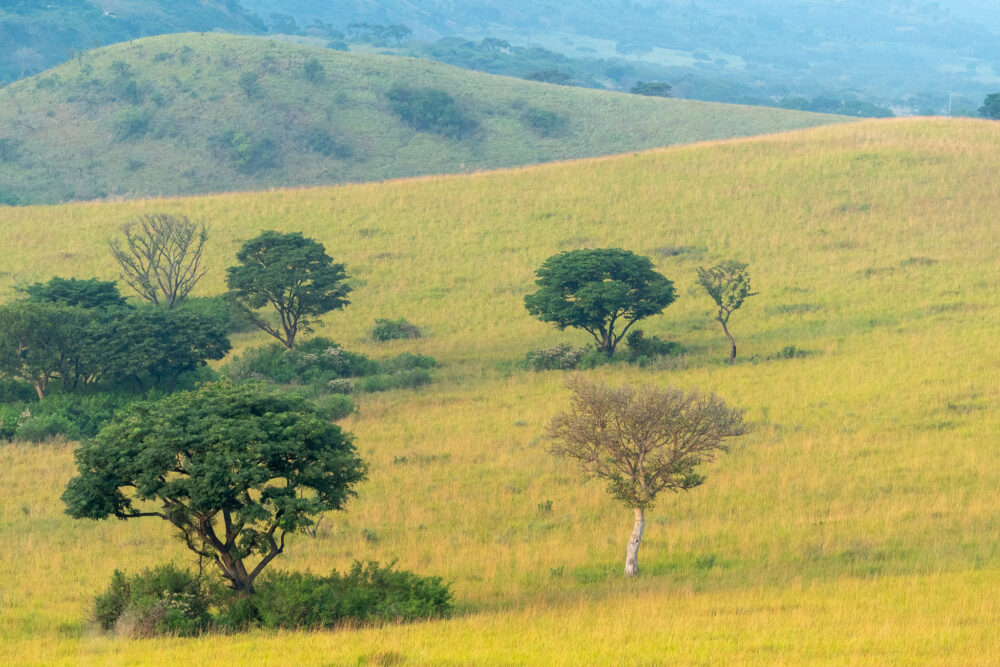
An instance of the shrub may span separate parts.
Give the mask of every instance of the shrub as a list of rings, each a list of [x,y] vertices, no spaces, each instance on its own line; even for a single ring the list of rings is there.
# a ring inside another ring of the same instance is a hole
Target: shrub
[[[352,157],[354,153],[353,149],[346,141],[336,138],[323,128],[313,128],[305,133],[304,138],[306,144],[308,148],[326,157],[335,157],[341,159],[346,159]]]
[[[383,373],[396,373],[418,369],[429,369],[437,367],[437,363],[435,359],[429,356],[405,352],[393,358],[378,363],[379,371]]]
[[[132,107],[121,110],[116,116],[114,121],[113,134],[116,141],[123,141],[142,137],[149,131],[151,122],[151,116],[150,112],[144,109],[136,107]]]
[[[585,348],[575,348],[566,343],[562,343],[550,348],[528,352],[524,361],[526,368],[536,371],[553,370],[569,370],[576,369],[586,352]]]
[[[13,440],[22,419],[23,408],[18,405],[0,405],[0,438],[8,441]]]
[[[625,358],[627,362],[644,366],[659,357],[679,355],[683,350],[679,343],[663,340],[656,336],[646,338],[642,330],[635,329],[626,338],[627,353]]]
[[[34,389],[29,383],[9,378],[0,377],[0,403],[28,402],[32,401],[37,397]]]
[[[522,115],[522,122],[539,136],[544,137],[554,136],[560,134],[566,129],[568,122],[566,118],[554,112],[535,107],[529,107]]]
[[[344,350],[340,345],[324,337],[315,337],[304,341],[291,350],[278,343],[247,350],[242,357],[235,358],[225,369],[225,374],[233,380],[263,379],[276,384],[325,384],[336,378],[356,377],[376,371],[375,363],[362,355]]]
[[[201,633],[208,628],[211,621],[209,609],[218,594],[189,572],[170,565],[164,565],[129,576],[116,570],[106,591],[95,598],[94,611],[95,619],[103,630],[131,637],[147,637],[162,634],[189,636]]]
[[[325,69],[318,59],[314,58],[311,58],[304,63],[303,70],[304,75],[307,81],[314,84],[321,83],[325,77]]]
[[[254,136],[244,131],[232,130],[215,137],[214,141],[221,149],[239,172],[246,174],[252,174],[273,167],[277,164],[277,155],[275,142],[269,138]]]
[[[450,138],[460,139],[471,135],[477,128],[477,122],[465,113],[452,97],[445,91],[432,88],[411,88],[395,85],[387,93],[391,110],[415,130],[435,133]]]
[[[318,396],[314,401],[318,411],[325,417],[332,421],[336,421],[344,418],[357,411],[357,406],[351,397],[342,392]]]
[[[43,442],[62,435],[67,439],[78,439],[79,433],[72,422],[64,414],[48,412],[48,413],[35,414],[21,422],[18,426],[14,435],[15,439],[31,442]]]
[[[452,609],[450,588],[438,577],[422,577],[410,572],[395,570],[393,564],[382,566],[374,562],[362,563],[356,561],[348,573],[341,575],[335,571],[325,578],[305,573],[271,572],[262,575],[252,600],[262,625],[268,628],[306,628],[333,627],[348,621],[377,622],[408,621],[449,615]]]
[[[396,320],[392,320],[384,318],[377,318],[371,335],[374,340],[379,341],[383,341],[403,339],[416,339],[421,337],[421,330],[415,325],[402,318]]]

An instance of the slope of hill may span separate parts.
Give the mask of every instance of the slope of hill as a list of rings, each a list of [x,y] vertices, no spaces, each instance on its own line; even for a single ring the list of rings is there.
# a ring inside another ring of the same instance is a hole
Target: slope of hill
[[[189,554],[159,520],[77,522],[65,516],[59,496],[73,470],[71,443],[0,447],[0,578],[5,608],[0,631],[14,663],[99,662],[243,663],[422,664],[600,664],[660,662],[707,664],[973,664],[994,653],[1000,609],[986,592],[1000,585],[996,531],[1000,486],[995,338],[1000,322],[996,173],[1000,170],[1000,124],[977,121],[893,120],[824,127],[780,135],[483,174],[251,194],[6,209],[0,227],[0,275],[4,285],[61,276],[114,278],[105,243],[119,225],[142,212],[163,211],[203,217],[213,226],[202,294],[219,293],[239,242],[264,229],[299,230],[322,241],[353,278],[352,305],[329,316],[317,331],[374,356],[406,350],[434,355],[443,365],[440,382],[422,391],[367,396],[347,423],[372,471],[345,513],[326,520],[316,538],[297,536],[273,567],[324,572],[359,558],[389,561],[452,581],[460,612],[452,621],[371,629],[132,641],[101,637],[86,627],[90,604],[117,567],[135,571],[167,560],[189,565]],[[587,339],[581,332],[561,332],[528,316],[522,304],[541,260],[563,249],[619,246],[650,256],[679,289],[679,300],[642,329],[682,343],[685,356],[646,368],[611,366],[587,372],[596,379],[707,388],[748,409],[756,431],[707,472],[704,488],[666,498],[649,513],[638,581],[622,582],[619,573],[631,515],[546,452],[544,426],[566,401],[563,372],[529,373],[515,364],[528,350]],[[739,364],[725,366],[727,347],[708,298],[695,287],[695,267],[731,257],[747,261],[758,292],[729,322],[742,350]],[[427,338],[379,345],[368,337],[373,318],[403,316],[425,329]],[[237,348],[265,341],[252,334],[237,341]]]
[[[155,37],[89,52],[78,60],[0,90],[0,201],[23,203],[190,193],[369,180],[494,168],[643,149],[668,144],[764,133],[845,121],[842,117],[771,109],[690,102],[571,88],[481,74],[425,61],[339,52],[251,37],[191,34]]]

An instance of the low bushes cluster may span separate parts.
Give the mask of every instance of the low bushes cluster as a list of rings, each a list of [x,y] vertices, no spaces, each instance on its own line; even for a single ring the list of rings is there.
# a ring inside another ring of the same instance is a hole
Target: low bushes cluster
[[[448,616],[452,609],[450,587],[438,577],[425,577],[374,562],[356,563],[344,575],[334,571],[327,576],[277,571],[264,573],[257,580],[254,593],[248,597],[236,595],[211,576],[196,576],[188,571],[167,564],[129,576],[116,570],[107,589],[95,598],[94,618],[102,630],[126,637],[148,637],[167,634],[189,636],[217,630],[238,631],[256,628],[280,629],[329,628],[349,623],[372,623],[405,621]]]
[[[60,436],[73,440],[92,437],[119,409],[142,397],[126,392],[98,392],[85,394],[65,392],[48,395],[43,402],[33,397],[28,399],[0,404],[0,438],[7,440],[19,440],[33,442],[42,442]]]
[[[348,351],[335,342],[323,337],[313,337],[289,349],[278,343],[248,350],[244,355],[233,360],[224,370],[225,374],[234,381],[263,380],[275,384],[303,386],[310,387],[314,396],[328,393],[343,394],[374,392],[400,388],[415,388],[432,382],[430,370],[438,365],[433,358],[422,355],[404,353],[386,360],[376,361],[359,354]]]
[[[377,318],[371,335],[374,340],[382,342],[391,340],[412,339],[420,338],[422,334],[419,328],[415,325],[402,318],[396,320],[392,320],[384,318]]]
[[[612,362],[623,361],[643,367],[663,357],[679,355],[683,348],[676,342],[663,340],[656,336],[647,338],[641,330],[635,330],[626,337],[625,344],[626,352],[611,359],[595,346],[575,347],[565,343],[558,344],[550,348],[532,351],[527,354],[523,362],[525,368],[535,371],[589,369]]]

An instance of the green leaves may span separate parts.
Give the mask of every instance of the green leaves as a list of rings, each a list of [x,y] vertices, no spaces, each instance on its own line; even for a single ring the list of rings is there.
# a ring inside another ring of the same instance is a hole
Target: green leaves
[[[324,511],[342,509],[349,497],[355,495],[354,486],[366,477],[367,466],[357,457],[351,436],[323,418],[303,397],[267,391],[259,385],[205,384],[196,391],[175,393],[160,400],[135,404],[104,427],[93,440],[76,451],[78,475],[71,480],[63,496],[69,514],[77,518],[160,516],[174,524],[192,550],[212,555],[237,588],[253,587],[241,560],[255,553],[266,563],[283,551],[284,534],[312,523],[312,517]]]
[[[229,296],[246,311],[259,327],[276,338],[289,348],[293,346],[296,335],[301,331],[308,331],[314,317],[350,304],[346,296],[351,289],[344,281],[346,277],[343,264],[336,263],[327,255],[323,245],[312,239],[304,238],[301,233],[284,233],[266,231],[245,244],[237,254],[239,265],[227,268],[227,283],[230,289]],[[272,309],[277,319],[276,323],[260,311]]]
[[[609,248],[567,251],[548,258],[536,272],[538,291],[525,297],[525,305],[529,313],[560,328],[579,327],[589,332],[608,355],[613,355],[615,347],[633,323],[646,317],[659,313],[675,300],[676,292],[672,282],[654,270],[651,260],[622,249]]]

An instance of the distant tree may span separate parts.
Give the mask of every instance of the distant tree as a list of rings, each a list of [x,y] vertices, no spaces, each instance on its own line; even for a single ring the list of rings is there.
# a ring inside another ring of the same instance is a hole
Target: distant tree
[[[385,27],[385,35],[393,40],[398,44],[405,39],[412,35],[412,30],[404,24],[393,24]]]
[[[293,17],[289,15],[280,13],[271,13],[269,16],[269,28],[270,32],[280,34],[295,35],[300,33],[299,27]]]
[[[571,79],[570,75],[559,70],[553,69],[545,69],[532,72],[523,77],[528,80],[560,85],[566,85],[570,83]]]
[[[366,478],[366,466],[356,455],[351,435],[340,430],[300,396],[268,391],[257,385],[205,384],[196,391],[176,393],[159,400],[134,404],[102,428],[93,440],[76,449],[77,476],[71,479],[62,497],[70,516],[89,519],[156,517],[175,525],[188,549],[214,562],[234,590],[248,596],[254,592],[254,580],[271,561],[285,551],[286,535],[309,526],[324,511],[343,509],[348,498],[355,495],[354,486]]]
[[[311,58],[305,62],[303,67],[305,79],[312,83],[320,83],[324,80],[325,74],[325,69],[318,59],[314,58]]]
[[[549,257],[536,272],[539,290],[525,297],[525,305],[529,313],[546,322],[551,322],[561,329],[568,327],[582,328],[593,336],[599,347],[608,357],[612,357],[618,344],[635,322],[661,312],[676,299],[676,291],[671,281],[653,269],[652,261],[621,248],[569,250]]]
[[[609,495],[634,510],[634,527],[627,545],[624,573],[627,577],[638,575],[638,552],[644,529],[645,513],[662,491],[678,492],[700,486],[706,478],[697,471],[698,466],[712,461],[717,453],[727,451],[726,439],[745,434],[742,411],[728,408],[722,400],[713,395],[652,386],[611,388],[575,377],[567,383],[572,392],[570,410],[554,417],[547,432],[555,442],[550,452],[576,460],[586,475],[606,482]]]
[[[245,243],[237,254],[238,265],[227,268],[227,280],[230,298],[240,305],[261,329],[273,336],[288,348],[292,347],[298,333],[311,331],[310,326],[315,317],[350,304],[346,297],[351,288],[345,283],[346,275],[343,264],[335,263],[327,254],[323,245],[298,233],[281,233],[274,231],[264,231],[257,237]],[[272,324],[261,310],[271,310],[277,317],[277,324]]]
[[[511,45],[508,41],[500,39],[487,37],[480,42],[480,48],[490,51],[506,52],[510,50]]]
[[[981,117],[988,119],[1000,120],[1000,92],[986,95],[983,105],[978,110]]]
[[[122,279],[144,299],[155,305],[170,309],[181,304],[205,272],[201,265],[203,252],[208,236],[205,224],[192,222],[187,216],[157,213],[143,215],[121,227],[125,242],[115,239],[109,241],[110,250],[122,273]]]
[[[728,328],[728,322],[732,313],[741,307],[745,299],[758,293],[751,292],[750,279],[747,273],[747,264],[730,260],[708,268],[700,267],[697,270],[698,277],[697,282],[714,300],[718,308],[717,319],[720,323],[731,345],[729,364],[734,362],[736,355],[736,344]]]
[[[95,278],[85,279],[67,279],[56,276],[45,283],[34,283],[18,290],[27,297],[26,301],[35,302],[59,303],[64,305],[95,309],[122,308],[129,307],[114,281],[102,281]]]
[[[238,78],[238,84],[249,99],[256,97],[260,90],[259,75],[253,72],[242,72]]]
[[[662,97],[671,97],[672,86],[664,82],[652,81],[654,82],[648,82],[638,81],[630,90],[631,94]]]

